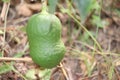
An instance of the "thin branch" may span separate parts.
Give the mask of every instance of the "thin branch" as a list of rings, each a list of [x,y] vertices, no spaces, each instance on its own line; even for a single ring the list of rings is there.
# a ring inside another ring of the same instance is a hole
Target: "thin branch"
[[[118,70],[115,68],[115,72],[117,77],[118,77],[118,80],[120,80],[120,78]]]
[[[5,2],[3,5],[2,11],[0,17],[2,21],[5,21],[5,17],[7,10],[7,9],[9,5],[7,4],[10,4]]]
[[[6,1],[3,6],[2,13],[1,14],[1,18],[4,18],[2,19],[4,22],[4,29],[3,40],[4,38],[3,42],[3,46],[5,46],[5,37],[6,33],[7,21],[7,16],[10,4],[10,2],[6,3]],[[2,57],[4,54],[3,55],[4,52],[4,47],[2,50]]]
[[[4,57],[0,57],[0,61],[16,61],[29,62],[33,62],[31,58],[16,58]]]
[[[62,63],[60,63],[60,67],[63,73],[66,78],[66,80],[69,80],[69,78],[65,69],[64,68]]]

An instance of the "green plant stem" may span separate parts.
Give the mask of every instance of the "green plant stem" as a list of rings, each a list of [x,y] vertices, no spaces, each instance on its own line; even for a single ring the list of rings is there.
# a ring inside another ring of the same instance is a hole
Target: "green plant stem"
[[[102,52],[102,48],[101,47],[97,41],[93,36],[82,24],[72,15],[67,11],[67,13],[73,20],[74,18],[74,22],[75,21],[87,32],[96,44],[101,52]]]
[[[13,67],[12,70],[23,78],[25,80],[29,80],[24,76],[18,71]]]
[[[42,12],[47,11],[47,0],[42,0]]]
[[[67,13],[74,21],[78,23],[78,25],[86,31],[96,44],[101,52],[102,52],[102,48],[101,47],[97,41],[94,37],[85,27],[85,26],[82,25],[79,20],[74,17],[69,10],[70,9],[64,9],[64,7],[60,5],[58,5],[58,6],[62,12]]]

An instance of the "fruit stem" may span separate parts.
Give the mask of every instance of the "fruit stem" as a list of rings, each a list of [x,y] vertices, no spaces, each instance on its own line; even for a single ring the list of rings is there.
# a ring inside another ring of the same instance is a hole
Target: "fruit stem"
[[[46,12],[47,10],[47,0],[42,0],[42,12]]]

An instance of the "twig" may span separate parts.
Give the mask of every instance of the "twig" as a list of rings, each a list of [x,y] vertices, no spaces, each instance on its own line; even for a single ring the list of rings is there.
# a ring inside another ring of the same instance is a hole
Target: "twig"
[[[93,47],[83,42],[79,41],[75,41],[73,42],[79,43],[89,48],[90,49],[95,50],[97,53],[102,54],[102,53]]]
[[[120,80],[120,77],[117,69],[115,67],[115,71],[117,78],[118,76],[118,80]]]
[[[74,43],[75,40],[77,40],[81,32],[81,28],[79,26],[79,29],[76,35],[72,41],[70,46],[72,47]],[[95,11],[95,9],[93,10],[92,11],[88,16],[83,24],[86,24],[94,13]]]
[[[75,22],[77,22],[80,27],[81,25],[81,29],[82,28],[86,31],[96,44],[101,52],[102,50],[102,49],[100,45],[93,35],[84,27],[86,26],[84,26],[75,18],[74,17],[71,13],[67,12],[67,13],[71,18],[75,20]]]
[[[100,45],[96,39],[85,27],[85,26],[82,25],[77,18],[74,17],[70,11],[66,10],[63,6],[60,5],[57,7],[62,8],[60,10],[65,13],[66,13],[79,25],[83,30],[87,32],[92,39],[96,44],[100,51],[101,53],[103,51]],[[63,11],[63,10],[64,10],[65,11]]]
[[[80,78],[79,80],[90,80],[90,78],[92,78],[98,75],[98,73],[96,73],[94,74],[89,77]]]
[[[7,9],[9,5],[7,4],[10,4],[5,2],[3,5],[2,11],[0,17],[2,21],[5,21],[5,17],[7,10]]]
[[[33,62],[31,58],[16,58],[4,57],[0,57],[0,61],[16,61],[29,62]]]
[[[66,68],[66,70],[68,74],[69,80],[74,80],[72,73],[72,70],[70,68]]]
[[[63,73],[66,78],[66,80],[69,80],[69,78],[64,68],[63,67],[62,63],[60,63],[60,67]]]
[[[3,6],[3,11],[2,9],[1,17],[3,18],[4,24],[4,29],[3,40],[4,38],[3,42],[3,46],[5,46],[5,37],[6,33],[7,21],[7,16],[10,4],[10,2],[6,3],[6,1]],[[4,52],[4,47],[2,50],[2,57],[4,54],[3,55]]]
[[[93,9],[88,16],[85,21],[84,24],[86,24],[90,19],[95,12],[95,9]]]
[[[115,53],[105,52],[101,52],[93,47],[83,42],[79,41],[75,41],[73,42],[78,43],[85,46],[86,47],[92,50],[96,50],[94,51],[98,53],[95,54],[106,55],[110,55],[119,56],[119,55]],[[74,50],[72,47],[67,47],[67,50]],[[68,52],[69,52],[70,51],[68,51]]]

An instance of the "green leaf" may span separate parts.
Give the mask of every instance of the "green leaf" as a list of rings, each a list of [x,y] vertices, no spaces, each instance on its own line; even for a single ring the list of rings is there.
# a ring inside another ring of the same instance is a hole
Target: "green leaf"
[[[29,69],[25,76],[30,80],[36,80],[36,78],[35,74],[36,74],[34,69],[30,70]]]
[[[48,5],[49,11],[50,13],[54,13],[56,9],[56,6],[58,2],[58,0],[48,0],[49,7]]]
[[[75,0],[76,2],[77,8],[78,8],[80,13],[81,21],[84,22],[86,18],[93,9],[99,8],[99,5],[98,5],[96,0]]]
[[[25,76],[30,80],[36,80],[36,76],[34,75],[38,74],[39,77],[43,80],[50,80],[51,70],[52,69],[39,70],[41,69],[37,70],[39,69],[30,69],[32,70],[28,70]],[[36,71],[37,71],[37,72],[36,73]]]
[[[114,69],[115,68],[114,65],[112,65],[109,70],[108,74],[109,80],[114,80],[112,79],[114,74],[115,74]]]
[[[99,16],[94,15],[92,16],[93,20],[92,18],[92,24],[95,25],[100,28],[104,28],[105,26],[109,24],[107,21],[101,19]]]
[[[89,34],[87,32],[85,32],[80,36],[80,40],[83,42],[87,43],[88,44],[93,44],[91,43],[90,34],[89,36],[90,33],[93,37],[94,35],[95,37],[94,32],[90,31],[89,30]]]
[[[12,57],[17,58],[22,57],[24,53],[20,52],[18,53],[17,53]],[[11,65],[13,66],[15,62],[13,61],[11,61]]]
[[[26,32],[26,27],[28,26],[23,26],[18,29],[21,31]]]
[[[5,65],[0,66],[0,74],[2,74],[8,72],[12,70],[13,66],[11,65],[3,64]]]
[[[43,70],[40,70],[39,76],[43,79],[41,80],[50,80],[51,70],[52,69],[47,69]]]

